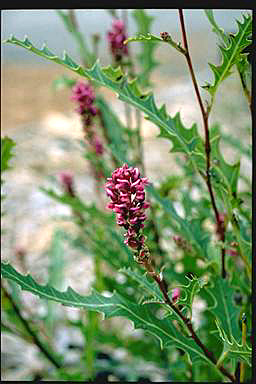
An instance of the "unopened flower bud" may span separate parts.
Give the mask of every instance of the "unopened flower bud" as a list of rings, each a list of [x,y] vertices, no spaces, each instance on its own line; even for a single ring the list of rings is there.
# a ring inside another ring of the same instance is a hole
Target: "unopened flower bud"
[[[178,287],[174,289],[172,293],[172,301],[175,302],[180,298],[180,287],[179,289]]]
[[[75,195],[73,187],[73,174],[69,171],[63,171],[58,174],[58,177],[66,193],[70,195],[70,196],[74,196]]]
[[[168,32],[161,32],[160,35],[163,40],[166,41],[170,40],[171,38]]]

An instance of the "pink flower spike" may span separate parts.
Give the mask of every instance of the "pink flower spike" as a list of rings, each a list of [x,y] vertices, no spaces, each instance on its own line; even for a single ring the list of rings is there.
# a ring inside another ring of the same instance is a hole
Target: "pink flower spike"
[[[146,179],[145,177],[143,182],[138,168],[129,167],[126,163],[123,166],[117,169],[112,172],[112,177],[107,179],[105,186],[106,193],[112,200],[114,204],[109,206],[117,215],[117,225],[124,226],[127,231],[125,235],[126,241],[124,242],[132,248],[141,249],[144,243],[144,238],[140,232],[140,231],[144,226],[144,221],[148,218],[144,212],[150,205],[145,199],[144,183]]]

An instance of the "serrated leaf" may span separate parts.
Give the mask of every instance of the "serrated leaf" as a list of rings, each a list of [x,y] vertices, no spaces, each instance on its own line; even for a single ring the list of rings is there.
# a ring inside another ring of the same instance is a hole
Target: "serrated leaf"
[[[182,53],[184,53],[185,52],[181,45],[176,43],[169,35],[168,39],[163,39],[157,36],[150,33],[140,33],[136,36],[134,37],[130,37],[123,43],[126,44],[130,42],[140,42],[153,43],[157,43],[161,42],[162,43],[166,43],[170,45]]]
[[[207,255],[205,241],[206,239],[204,238],[205,234],[200,230],[200,226],[197,225],[196,227],[190,224],[188,220],[182,218],[177,212],[172,203],[170,199],[161,197],[153,186],[154,185],[150,185],[145,188],[155,199],[162,207],[164,210],[170,217],[170,221],[175,222],[175,228],[178,233],[182,234],[185,238],[196,251],[197,253],[197,257],[204,259],[207,259]]]
[[[224,41],[224,45],[219,46],[222,57],[222,63],[217,66],[209,63],[214,75],[214,79],[213,83],[208,83],[203,87],[212,95],[212,104],[217,90],[222,81],[226,78],[231,74],[231,70],[234,65],[241,60],[242,52],[245,48],[251,44],[250,37],[252,33],[252,17],[249,15],[243,15],[243,21],[236,20],[238,26],[238,30],[236,34],[230,39],[224,38],[224,33],[217,25],[213,18],[213,14],[208,12],[208,18],[214,27],[218,34]]]
[[[93,53],[88,49],[86,41],[84,37],[78,29],[73,23],[69,14],[61,10],[56,10],[57,13],[62,20],[64,24],[68,31],[69,32],[71,33],[75,40],[78,46],[81,55],[84,61],[90,65],[92,65],[95,61],[95,57]]]
[[[236,66],[240,75],[241,80],[243,85],[243,87],[247,88],[247,83],[249,83],[248,88],[248,93],[251,86],[251,67],[246,55],[242,54],[236,63]],[[233,37],[224,32],[224,30],[218,26],[215,20],[212,10],[205,10],[205,13],[213,28],[213,32],[219,37],[220,41],[222,41],[225,47],[227,47],[232,39]]]
[[[211,281],[213,286],[206,288],[207,292],[211,295],[214,303],[212,306],[207,309],[214,315],[220,326],[223,330],[227,336],[230,341],[233,337],[237,340],[241,340],[241,332],[238,325],[239,314],[240,310],[235,304],[233,298],[234,293],[234,289],[230,285],[229,281],[218,276],[214,276]]]
[[[110,297],[106,297],[97,293],[94,289],[89,296],[83,296],[75,292],[70,286],[66,291],[61,292],[48,285],[40,285],[29,275],[22,275],[9,264],[1,263],[1,273],[3,277],[14,281],[24,290],[29,292],[44,299],[51,300],[62,304],[68,306],[87,309],[103,313],[105,318],[117,316],[125,317],[133,322],[135,328],[141,328],[158,338],[162,346],[172,345],[182,349],[188,354],[193,364],[199,361],[203,361],[215,367],[215,365],[207,358],[199,347],[189,338],[178,332],[174,325],[166,319],[159,320],[149,311],[147,306],[143,305],[139,305],[128,300],[115,293]]]
[[[229,39],[226,35],[224,31],[224,29],[220,28],[217,24],[215,20],[213,12],[211,9],[206,9],[208,10],[204,10],[205,13],[207,17],[213,28],[213,32],[215,32],[222,41],[228,45],[229,41]]]
[[[33,46],[31,42],[25,40],[22,41],[12,36],[5,42],[20,46],[42,57],[62,65],[80,75],[98,83],[98,84],[106,87],[118,94],[119,99],[133,106],[144,113],[150,121],[160,128],[160,136],[167,138],[173,143],[172,152],[178,151],[186,154],[196,170],[199,163],[199,168],[205,168],[205,162],[204,145],[195,125],[189,129],[185,129],[181,122],[179,113],[173,118],[168,115],[163,106],[159,108],[156,105],[153,93],[142,94],[137,85],[136,79],[129,82],[127,76],[123,74],[120,68],[113,69],[110,66],[106,68],[100,68],[98,60],[91,69],[84,69],[74,62],[70,65],[69,60],[61,59],[56,56],[49,56],[43,51]]]
[[[156,282],[151,279],[153,281],[149,281],[147,277],[147,273],[143,274],[131,269],[132,268],[123,268],[119,271],[122,273],[138,283],[140,287],[141,287],[146,291],[148,295],[153,296],[153,300],[159,300],[161,303],[163,300],[163,296]]]
[[[181,291],[181,296],[178,300],[178,304],[179,304],[183,305],[189,312],[189,316],[191,320],[192,318],[192,305],[195,297],[200,291],[207,282],[204,278],[196,278],[198,277],[189,278],[185,276],[188,281],[188,285],[178,285],[175,287],[179,287]],[[170,291],[170,295],[171,297],[171,293]]]
[[[219,335],[219,336],[222,340],[224,342],[223,353],[224,356],[233,360],[236,362],[241,361],[243,361],[250,366],[251,366],[252,353],[252,348],[247,344],[240,344],[236,341],[234,337],[232,335],[231,339],[228,338],[225,332],[221,327],[218,321],[216,321],[216,325],[218,329]]]
[[[221,136],[219,129],[219,127],[217,124],[211,127],[211,153],[212,161],[211,174],[215,189],[221,188],[229,197],[229,198],[236,197],[237,193],[237,187],[238,179],[240,168],[240,161],[238,161],[232,165],[227,163],[223,157],[219,149]]]

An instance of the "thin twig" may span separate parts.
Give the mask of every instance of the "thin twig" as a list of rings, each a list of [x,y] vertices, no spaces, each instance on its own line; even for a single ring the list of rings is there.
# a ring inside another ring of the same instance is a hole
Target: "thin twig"
[[[235,382],[235,377],[231,373],[227,371],[223,365],[219,366],[216,366],[217,360],[214,356],[212,352],[210,352],[207,348],[202,342],[194,331],[193,326],[190,319],[184,316],[181,312],[170,299],[163,280],[160,275],[156,273],[150,261],[147,262],[143,263],[144,266],[147,270],[149,274],[157,283],[163,295],[165,303],[170,306],[171,309],[178,315],[185,325],[189,331],[193,339],[197,345],[201,348],[205,355],[216,367],[219,370],[227,377],[233,382]]]
[[[202,100],[193,68],[188,46],[184,20],[183,13],[182,9],[179,9],[179,15],[182,33],[183,46],[185,50],[184,56],[185,55],[191,76],[196,95],[200,108],[202,114],[204,131],[205,133],[205,142],[206,164],[206,182],[210,196],[212,205],[216,219],[218,230],[220,236],[220,240],[224,243],[225,239],[225,229],[220,219],[220,215],[218,211],[212,187],[211,180],[210,170],[211,166],[210,153],[211,152],[210,139],[208,121],[209,113],[204,107]],[[222,273],[222,277],[224,278],[226,277],[225,262],[225,248],[222,246],[221,255]]]

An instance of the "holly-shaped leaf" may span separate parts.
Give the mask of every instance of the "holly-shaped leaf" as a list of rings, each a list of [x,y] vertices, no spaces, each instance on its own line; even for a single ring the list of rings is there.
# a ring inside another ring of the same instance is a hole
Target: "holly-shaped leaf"
[[[8,43],[18,45],[40,56],[64,66],[69,69],[82,76],[86,77],[100,85],[109,88],[119,96],[119,99],[133,106],[144,113],[149,120],[159,127],[160,131],[160,136],[167,138],[172,142],[172,152],[180,152],[186,154],[193,165],[194,169],[205,168],[205,157],[203,141],[198,132],[196,125],[194,125],[189,129],[185,128],[181,121],[179,113],[173,118],[166,113],[165,105],[159,108],[156,105],[153,93],[143,94],[138,87],[136,78],[129,82],[127,75],[124,74],[120,68],[113,69],[111,66],[105,68],[101,68],[98,61],[93,66],[91,69],[84,69],[65,53],[62,60],[44,45],[41,50],[37,48],[26,38],[22,41],[12,36],[4,42]]]
[[[220,325],[218,321],[216,319],[216,325],[218,329],[219,335],[219,336],[222,340],[224,344],[222,353],[223,359],[221,359],[222,362],[227,358],[234,360],[237,364],[238,361],[243,361],[250,366],[251,366],[252,353],[252,349],[248,344],[238,343],[232,334],[231,339],[229,339],[224,330]]]
[[[229,340],[232,341],[233,338],[237,340],[241,340],[241,332],[238,325],[239,313],[240,312],[239,307],[236,306],[233,299],[234,293],[234,289],[230,285],[229,281],[218,276],[212,276],[212,280],[211,278],[212,285],[206,288],[206,290],[210,295],[213,301],[213,305],[207,309],[214,315],[219,325]]]
[[[210,94],[212,99],[211,104],[212,105],[218,88],[221,83],[232,73],[231,70],[233,66],[240,61],[243,55],[242,51],[252,43],[250,37],[252,33],[252,16],[248,14],[249,15],[243,15],[243,21],[236,20],[238,26],[238,30],[236,34],[232,36],[232,38],[227,39],[223,31],[217,25],[213,17],[212,11],[206,15],[214,27],[214,29],[217,33],[222,39],[222,45],[219,46],[222,57],[222,63],[218,66],[209,63],[214,75],[214,81],[203,86]]]
[[[187,337],[180,333],[169,319],[159,319],[151,313],[147,305],[142,305],[132,302],[116,293],[110,297],[106,297],[93,290],[89,296],[83,296],[76,292],[70,287],[64,292],[59,291],[48,285],[43,285],[39,284],[29,275],[22,275],[9,264],[1,263],[1,273],[3,278],[7,278],[17,283],[22,289],[31,293],[43,299],[52,300],[67,306],[87,309],[99,312],[103,314],[105,318],[120,316],[125,317],[133,322],[135,328],[141,328],[158,338],[162,347],[166,347],[170,345],[175,346],[185,351],[193,364],[197,362],[203,361],[216,368],[214,364],[207,358],[199,347],[191,338]],[[178,318],[174,312],[173,316]]]

